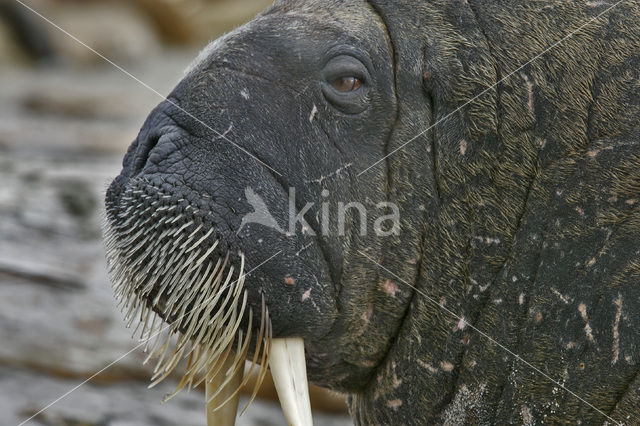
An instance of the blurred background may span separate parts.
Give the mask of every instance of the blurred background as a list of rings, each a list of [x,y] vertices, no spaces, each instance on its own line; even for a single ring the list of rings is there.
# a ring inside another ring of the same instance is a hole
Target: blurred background
[[[14,0],[0,0],[0,425],[17,425],[138,345],[119,313],[106,276],[100,226],[103,194],[110,180],[119,173],[121,159],[149,111],[160,101],[159,97]],[[163,94],[168,94],[199,50],[210,41],[247,20],[271,3],[267,0],[25,0],[21,1]],[[143,366],[144,353],[136,350],[28,422],[29,425],[70,426],[205,425],[203,391],[182,392],[164,405],[162,399],[176,384],[170,381],[148,391],[151,366]],[[260,397],[239,420],[240,425],[285,425],[271,382],[263,386]],[[349,425],[343,397],[313,388],[312,401],[315,425]]]

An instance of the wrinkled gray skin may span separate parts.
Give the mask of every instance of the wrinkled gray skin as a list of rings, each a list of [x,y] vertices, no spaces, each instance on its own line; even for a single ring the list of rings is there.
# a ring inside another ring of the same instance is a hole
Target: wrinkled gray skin
[[[318,385],[348,393],[353,418],[359,424],[528,424],[563,422],[603,423],[603,413],[631,423],[638,420],[638,336],[632,324],[640,324],[638,280],[640,275],[640,220],[634,200],[640,193],[638,74],[639,6],[631,1],[600,17],[608,5],[579,2],[517,3],[280,0],[256,19],[209,46],[169,97],[151,113],[124,160],[123,170],[107,193],[108,220],[117,225],[121,194],[134,187],[156,195],[161,205],[196,206],[195,219],[216,231],[209,239],[222,242],[211,258],[244,252],[248,271],[257,268],[244,283],[257,316],[264,294],[276,337],[297,336],[305,338],[308,375]],[[321,202],[335,206],[340,202],[361,201],[373,211],[379,201],[393,201],[400,209],[401,233],[390,237],[360,236],[358,222],[351,216],[345,236],[323,235],[318,219]],[[246,187],[260,195],[281,227],[289,222],[288,188],[295,187],[298,211],[308,202],[316,203],[305,217],[313,232],[298,227],[294,235],[284,235],[256,223],[240,227],[242,216],[253,211],[245,197]],[[593,17],[589,33],[577,35],[520,70],[520,66]],[[470,328],[459,316],[510,348],[558,383],[552,382]],[[360,90],[338,93],[330,83],[343,76],[356,76],[364,82]],[[361,176],[356,175],[411,140],[410,144]],[[588,404],[565,391],[561,384],[581,395]]]

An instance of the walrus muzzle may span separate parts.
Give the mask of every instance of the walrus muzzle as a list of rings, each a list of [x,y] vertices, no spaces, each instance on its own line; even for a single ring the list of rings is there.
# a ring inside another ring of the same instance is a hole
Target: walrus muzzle
[[[118,205],[107,204],[108,216],[105,226],[105,237],[110,275],[129,326],[137,322],[140,339],[147,342],[148,359],[157,359],[151,387],[168,377],[183,359],[188,359],[186,371],[176,389],[166,400],[186,386],[190,388],[206,381],[209,425],[234,423],[240,388],[246,384],[254,368],[260,369],[249,404],[253,400],[270,365],[285,413],[291,424],[311,424],[302,338],[272,339],[272,328],[268,310],[263,299],[260,311],[256,317],[260,321],[255,332],[253,307],[247,307],[247,293],[244,287],[246,274],[243,255],[239,252],[237,265],[232,264],[230,253],[212,257],[220,242],[213,237],[213,228],[196,208],[184,200],[172,200],[172,196],[144,182],[130,184],[120,197]],[[245,359],[251,359],[249,371],[244,375]]]

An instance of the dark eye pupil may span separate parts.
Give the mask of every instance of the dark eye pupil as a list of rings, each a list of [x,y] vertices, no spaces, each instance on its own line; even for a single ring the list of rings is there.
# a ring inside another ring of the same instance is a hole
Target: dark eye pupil
[[[350,76],[352,77],[341,77],[337,79],[332,83],[334,88],[340,92],[349,92],[357,90],[361,85],[362,83],[360,79]]]

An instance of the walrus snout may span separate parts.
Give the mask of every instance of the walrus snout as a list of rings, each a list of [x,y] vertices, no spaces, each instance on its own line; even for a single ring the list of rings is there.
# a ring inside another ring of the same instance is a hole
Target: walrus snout
[[[128,221],[133,213],[141,213],[155,218],[143,226],[148,227],[169,211],[174,217],[163,226],[183,228],[180,233],[195,233],[188,239],[210,245],[217,244],[208,255],[212,261],[229,255],[229,263],[237,265],[240,261],[239,252],[245,257],[247,271],[260,267],[246,285],[248,292],[248,304],[258,311],[264,297],[271,310],[274,333],[281,336],[296,335],[312,339],[327,333],[332,323],[335,299],[332,271],[328,264],[326,252],[318,238],[309,234],[294,236],[287,234],[289,217],[289,183],[286,178],[275,175],[268,164],[278,165],[261,144],[283,143],[272,137],[261,136],[253,118],[243,116],[237,105],[238,98],[245,100],[237,91],[238,87],[256,94],[263,83],[257,85],[241,74],[235,73],[231,76],[224,70],[217,75],[211,72],[208,78],[208,92],[200,96],[200,102],[211,105],[208,121],[201,121],[192,112],[193,104],[178,103],[180,99],[198,92],[201,82],[187,81],[178,87],[171,98],[157,106],[150,114],[125,158],[120,176],[114,180],[107,193],[108,217],[112,223],[120,221],[118,214],[126,214]],[[252,196],[258,197],[266,207],[275,225],[271,227],[244,219],[256,214]],[[325,314],[321,320],[309,314],[305,301],[310,293],[314,293],[313,303]],[[231,89],[237,93],[234,99],[220,99],[219,93],[228,93]],[[297,300],[296,304],[280,304],[281,300]],[[277,259],[273,263],[267,260],[275,255]]]
[[[315,306],[330,314],[320,321],[307,314],[308,306],[301,304],[280,304],[280,300],[307,300],[311,291],[307,285],[324,286],[331,281],[327,270],[314,259],[322,258],[316,243],[290,238],[274,230],[264,232],[258,240],[252,235],[250,227],[241,233],[240,219],[248,210],[243,204],[244,188],[262,188],[262,192],[286,201],[286,193],[281,185],[260,167],[260,180],[229,170],[231,156],[219,136],[209,129],[198,135],[188,131],[166,111],[178,109],[172,101],[166,101],[151,113],[125,158],[122,172],[109,188],[106,199],[107,211],[105,237],[111,278],[130,325],[140,320],[140,338],[147,339],[160,335],[149,348],[149,358],[159,358],[153,379],[154,384],[166,378],[184,357],[190,359],[187,371],[176,391],[206,378],[211,411],[233,399],[250,374],[244,375],[244,360],[249,360],[260,369],[256,389],[264,378],[270,354],[275,357],[270,366],[275,372],[282,363],[281,383],[290,383],[287,356],[278,361],[278,355],[298,346],[297,359],[304,371],[304,353],[300,342],[270,349],[272,335],[310,335],[324,333],[332,319],[332,307],[326,305],[335,298],[331,291],[316,291]],[[285,260],[267,264],[270,258],[280,254]],[[171,352],[172,334],[179,334],[175,349]],[[226,416],[232,409],[217,410],[218,416]],[[261,271],[248,280],[246,276],[259,267]],[[285,211],[274,211],[281,220]],[[305,263],[292,263],[292,256]],[[304,242],[307,252],[301,253]]]

